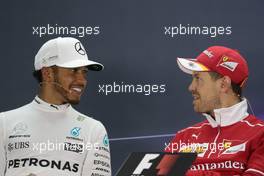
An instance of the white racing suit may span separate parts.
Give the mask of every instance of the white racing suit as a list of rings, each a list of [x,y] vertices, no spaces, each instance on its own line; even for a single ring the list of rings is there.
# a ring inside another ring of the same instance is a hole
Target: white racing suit
[[[58,106],[49,104],[36,97],[31,103],[15,110],[5,112],[0,114],[0,176],[88,176],[111,176],[110,152],[108,139],[106,131],[102,123],[78,112],[68,104]]]

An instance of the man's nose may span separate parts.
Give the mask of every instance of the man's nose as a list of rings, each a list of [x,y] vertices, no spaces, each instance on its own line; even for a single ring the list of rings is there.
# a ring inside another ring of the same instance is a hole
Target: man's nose
[[[86,73],[81,72],[83,71],[78,71],[75,73],[75,77],[78,82],[86,83],[87,82],[87,78]]]
[[[195,88],[194,85],[195,87],[193,79],[192,81],[188,87],[188,90],[191,92],[193,92]]]

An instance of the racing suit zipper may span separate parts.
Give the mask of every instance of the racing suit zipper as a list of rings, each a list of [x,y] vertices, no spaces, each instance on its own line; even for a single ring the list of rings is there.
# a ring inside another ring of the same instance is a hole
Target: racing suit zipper
[[[217,141],[220,135],[221,131],[221,124],[220,126],[221,122],[221,117],[220,119],[220,124],[217,125],[217,132],[218,130],[216,137],[214,138],[213,145],[215,148],[213,149],[210,148],[210,152],[207,157],[208,158],[210,158],[211,154],[216,153],[218,150],[218,146]]]

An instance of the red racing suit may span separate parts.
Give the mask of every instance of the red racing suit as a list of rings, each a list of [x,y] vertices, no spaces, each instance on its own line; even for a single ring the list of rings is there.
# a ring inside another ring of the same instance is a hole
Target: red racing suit
[[[214,120],[209,114],[204,114],[208,119],[195,125],[179,131],[170,143],[166,145],[165,152],[196,152],[199,154],[186,175],[209,175],[207,174],[201,174],[202,172],[207,173],[211,172],[225,176],[241,175],[246,176],[264,176],[264,122],[258,119],[254,116],[247,113],[247,104],[246,99],[228,108],[214,109],[215,116]]]

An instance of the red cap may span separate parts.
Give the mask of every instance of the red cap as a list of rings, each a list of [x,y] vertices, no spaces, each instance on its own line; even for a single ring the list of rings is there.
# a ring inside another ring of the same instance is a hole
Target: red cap
[[[244,84],[247,79],[249,74],[248,67],[246,60],[241,56],[237,50],[234,50],[226,47],[220,46],[212,46],[205,50],[195,59],[193,59],[177,58],[177,62],[180,68],[185,72],[191,74],[195,71],[209,71],[216,72],[224,76],[229,76],[232,81],[233,82],[243,87]]]

